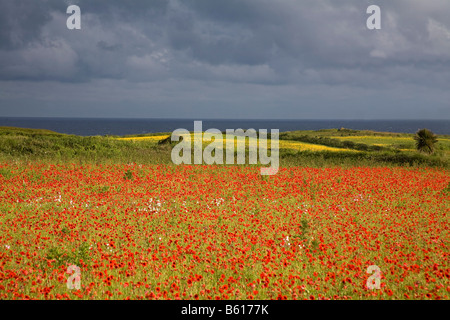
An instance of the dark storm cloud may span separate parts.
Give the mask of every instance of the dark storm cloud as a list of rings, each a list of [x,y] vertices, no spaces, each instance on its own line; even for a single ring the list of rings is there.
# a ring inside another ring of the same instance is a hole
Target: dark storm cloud
[[[173,77],[218,78],[217,67],[229,68],[222,79],[227,80],[233,67],[239,79],[253,67],[261,76],[261,81],[278,82],[312,80],[327,81],[323,74],[334,70],[353,71],[356,77],[362,70],[370,74],[395,66],[410,65],[412,69],[420,69],[430,63],[449,66],[450,56],[446,33],[450,28],[444,12],[450,12],[450,4],[437,0],[439,5],[424,6],[418,1],[398,1],[381,4],[384,10],[383,31],[369,32],[365,25],[367,1],[311,1],[236,0],[218,1],[202,0],[180,1],[73,1],[82,8],[83,30],[79,33],[65,29],[65,9],[68,2],[55,1],[41,2],[20,0],[12,2],[5,1],[2,20],[1,47],[5,49],[2,53],[2,79],[29,78],[39,80],[39,76],[63,80],[80,78],[87,80],[99,77],[128,77],[145,82],[145,72],[149,74],[148,80],[154,80],[153,72]],[[141,69],[140,76],[132,77],[136,69]],[[49,60],[61,61],[54,65]],[[197,63],[195,72],[191,67]],[[24,72],[25,63],[29,71]],[[330,74],[331,84],[334,77]]]
[[[353,100],[360,102],[366,90],[389,90],[396,86],[417,92],[422,88],[432,88],[440,109],[444,108],[450,78],[450,1],[444,0],[382,0],[372,1],[340,0],[185,0],[80,0],[64,1],[0,0],[0,80],[21,82],[37,89],[33,82],[50,81],[78,85],[111,80],[110,87],[122,86],[126,83],[136,85],[150,83],[156,90],[151,93],[152,101],[166,101],[171,94],[183,94],[195,104],[195,97],[188,95],[189,89],[199,93],[198,100],[213,102],[216,96],[223,103],[227,95],[241,96],[243,92],[237,92],[237,83],[261,86],[273,94],[265,97],[270,101],[284,101],[287,110],[293,110],[296,103],[295,90],[284,92],[278,86],[328,88],[342,86],[342,92],[361,91]],[[68,30],[66,26],[66,7],[71,4],[80,5],[82,14],[82,30]],[[382,30],[368,30],[366,26],[366,8],[373,3],[382,8]],[[223,89],[218,91],[210,86],[214,82]],[[388,96],[393,101],[399,101],[391,91]],[[250,91],[260,94],[261,90],[250,86]]]
[[[20,47],[31,41],[40,38],[42,26],[52,20],[47,6],[43,6],[37,1],[22,0],[10,1],[5,0],[0,2],[1,6],[0,15],[0,49],[5,50],[12,50]]]

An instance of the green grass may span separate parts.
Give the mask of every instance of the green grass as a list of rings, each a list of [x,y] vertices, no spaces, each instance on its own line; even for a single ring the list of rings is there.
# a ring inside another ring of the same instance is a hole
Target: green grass
[[[449,168],[450,144],[450,136],[439,135],[435,155],[424,155],[414,150],[413,134],[406,134],[343,129],[328,129],[315,131],[296,131],[280,133],[280,140],[300,141],[339,148],[356,150],[360,152],[348,152],[344,150],[340,152],[320,151],[299,151],[288,149],[280,149],[280,166],[306,166],[313,167],[336,166],[423,166]],[[69,135],[41,129],[28,129],[9,127],[0,127],[0,161],[32,161],[36,160],[60,163],[70,162],[83,163],[131,163],[154,164],[171,164],[171,149],[177,143],[161,144],[154,140],[139,140],[133,141],[116,139],[120,136],[85,136]],[[126,135],[126,137],[141,137],[159,135],[170,135],[170,133],[154,133],[152,134]],[[0,172],[5,177],[9,173]]]
[[[0,127],[0,158],[7,160],[40,160],[57,161],[99,162],[103,163],[116,162],[170,163],[170,149],[164,150],[164,147],[157,148],[156,144],[150,144],[145,141],[139,141],[133,142],[122,140],[107,136],[91,136],[85,137],[73,135],[60,134],[55,132],[32,129],[20,129],[5,127]]]
[[[294,140],[307,142],[316,140],[314,141],[320,144],[320,140],[325,143],[329,142],[330,146],[348,148],[348,146],[343,145],[340,143],[347,141],[356,144],[364,144],[368,146],[381,146],[384,147],[378,150],[387,149],[415,149],[414,134],[400,133],[379,132],[364,130],[336,129],[323,129],[325,130],[311,131],[295,131],[280,133],[280,139]],[[437,149],[450,151],[450,135],[438,135],[438,142],[436,145]]]
[[[0,136],[35,136],[39,135],[54,136],[61,136],[65,134],[58,133],[50,130],[44,129],[38,129],[22,128],[14,127],[0,126]]]

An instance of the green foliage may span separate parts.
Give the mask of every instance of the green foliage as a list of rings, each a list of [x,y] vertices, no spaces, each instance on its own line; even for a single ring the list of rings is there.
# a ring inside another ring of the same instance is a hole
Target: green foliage
[[[75,251],[72,255],[72,261],[74,261],[74,263],[78,263],[81,260],[83,260],[83,262],[87,262],[89,259],[89,245],[87,242],[83,242]]]
[[[289,135],[289,133],[283,133],[279,135],[281,139],[285,138],[286,139],[308,143],[317,144],[332,147],[339,148],[352,149],[362,151],[382,151],[384,150],[387,151],[392,149],[375,145],[369,145],[362,143],[355,143],[351,141],[340,141],[340,140],[327,137],[306,135],[294,136]]]
[[[305,218],[302,218],[301,223],[301,228],[300,226],[302,233],[302,234],[306,234],[307,231],[309,227],[308,222]]]
[[[85,264],[89,259],[89,245],[87,242],[83,242],[74,252],[69,253],[61,251],[59,247],[53,247],[48,250],[46,257],[47,260],[54,260],[54,265],[58,267],[68,265],[74,264],[78,264],[82,259]]]
[[[443,189],[443,192],[448,194],[449,192],[450,194],[450,182],[449,182],[446,188]]]
[[[449,162],[443,158],[433,156],[431,157],[416,153],[396,152],[385,152],[381,153],[365,152],[356,153],[352,152],[341,152],[323,151],[319,152],[307,151],[298,151],[297,153],[291,154],[281,154],[280,159],[280,166],[322,167],[337,166],[349,167],[356,166],[422,166],[446,168],[450,167]]]
[[[109,192],[110,188],[110,186],[103,186],[98,189],[98,193],[105,193]]]
[[[301,219],[301,224],[299,228],[300,228],[300,234],[298,235],[294,235],[291,237],[295,238],[298,238],[303,241],[305,241],[307,240],[307,236],[309,228],[309,226],[308,221],[304,218]]]
[[[285,139],[291,139],[290,137],[300,136],[305,135],[319,137],[340,137],[363,136],[369,136],[392,137],[402,137],[407,136],[410,134],[400,133],[382,132],[378,132],[370,130],[356,130],[350,129],[343,128],[339,129],[331,129],[309,130],[300,130],[296,131],[284,132],[280,133],[280,140],[282,136],[287,136],[290,138],[282,138]]]
[[[143,140],[131,141],[102,136],[85,137],[81,136],[60,134],[46,130],[11,128],[0,127],[0,160],[5,161],[48,161],[55,163],[77,162],[81,164],[86,163],[105,163],[172,164],[171,153],[173,146],[178,143],[163,139],[159,144],[155,141]],[[357,135],[380,136],[380,139],[396,137],[400,134],[379,133],[346,129],[328,129],[315,131],[296,131],[280,133],[280,139],[294,140],[343,148],[360,150],[360,152],[304,151],[299,151],[291,149],[280,149],[280,167],[298,166],[309,167],[340,166],[348,167],[355,166],[418,166],[449,167],[450,141],[449,137],[444,137],[433,155],[429,156],[418,153],[397,150],[392,146],[387,148],[353,141],[333,139],[329,137],[344,135]],[[5,167],[0,173],[6,180],[12,175]],[[40,180],[40,176],[28,176],[32,181]],[[133,179],[132,175],[124,174],[124,179]],[[245,154],[245,162],[248,163],[248,148]],[[401,138],[413,136],[401,134]],[[236,164],[237,158],[237,151],[234,155]]]
[[[60,251],[58,247],[54,247],[49,249],[47,254],[46,257],[47,260],[54,260],[57,267],[58,266],[66,265],[66,262],[68,262],[68,256],[62,252]]]
[[[8,178],[12,177],[12,175],[11,171],[6,168],[0,168],[0,175],[4,177],[6,179],[10,179]]]
[[[50,130],[42,129],[21,128],[15,127],[0,126],[0,136],[14,135],[15,136],[36,136],[40,135],[55,136],[61,136],[65,134],[58,133]]]
[[[185,138],[179,138],[179,140],[177,141],[172,141],[172,137],[170,136],[168,137],[158,141],[158,145],[166,145],[173,146],[177,144],[183,140]]]
[[[312,250],[318,250],[319,246],[319,244],[317,240],[315,238],[311,243]]]
[[[82,163],[88,162],[117,163],[128,163],[133,162],[162,164],[171,162],[170,153],[170,148],[160,148],[153,143],[146,141],[138,141],[134,143],[109,137],[95,136],[87,137],[54,133],[41,133],[33,129],[27,129],[16,128],[16,130],[9,128],[0,127],[0,158],[15,160],[49,160],[53,162],[57,162],[78,161]]]
[[[423,152],[428,154],[432,154],[434,151],[434,144],[438,141],[436,136],[430,130],[426,129],[422,129],[418,131],[417,131],[414,137],[414,139],[416,142],[416,147],[419,152]]]
[[[125,173],[123,178],[125,179],[123,180],[133,180],[133,176],[132,172],[128,169]]]

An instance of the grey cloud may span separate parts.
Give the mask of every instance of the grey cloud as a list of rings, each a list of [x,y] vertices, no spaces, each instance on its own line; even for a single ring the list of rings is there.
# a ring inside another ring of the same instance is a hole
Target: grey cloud
[[[188,95],[180,87],[190,87],[192,82],[205,84],[204,90],[211,90],[210,83],[216,83],[221,90],[213,90],[222,101],[226,101],[225,90],[237,91],[237,84],[261,86],[283,101],[279,87],[338,87],[366,89],[383,91],[393,87],[433,88],[435,95],[441,90],[441,97],[448,97],[445,91],[450,80],[450,1],[444,0],[379,0],[375,2],[382,9],[382,29],[371,31],[366,29],[366,9],[374,1],[340,0],[223,0],[137,0],[133,1],[113,0],[34,1],[30,0],[0,0],[0,80],[31,83],[35,81],[52,81],[79,85],[105,80],[137,86],[146,83],[177,86],[182,97]],[[79,4],[82,14],[82,30],[68,30],[65,25],[68,16],[65,11],[68,4]],[[204,103],[215,100],[213,95],[201,94]],[[169,96],[160,92],[153,92],[152,99],[160,96],[167,100]],[[294,106],[294,100],[295,95],[287,94],[287,100]],[[445,103],[443,98],[438,103],[441,109]],[[242,97],[245,93],[239,92],[236,96]]]
[[[383,12],[383,30],[369,32],[365,26],[367,2],[321,0],[300,2],[291,0],[275,1],[266,0],[222,1],[197,0],[185,1],[90,1],[78,0],[77,4],[82,8],[83,30],[79,33],[65,29],[66,13],[60,10],[62,5],[51,1],[46,12],[45,5],[27,8],[24,14],[32,17],[8,34],[4,30],[2,36],[2,46],[6,46],[21,34],[22,43],[20,56],[32,54],[31,46],[47,47],[51,41],[68,44],[78,59],[77,64],[83,70],[77,75],[85,80],[100,77],[120,78],[132,74],[132,62],[163,50],[168,51],[173,58],[165,70],[171,77],[182,78],[186,75],[177,71],[189,69],[190,64],[196,61],[204,65],[210,65],[211,71],[204,67],[207,79],[219,67],[231,69],[233,65],[254,66],[261,69],[267,66],[273,70],[274,82],[279,74],[292,81],[300,80],[306,70],[314,69],[320,72],[324,70],[353,68],[371,73],[381,66],[393,66],[408,63],[413,70],[419,62],[437,62],[450,65],[449,24],[442,12],[450,8],[450,4],[437,0],[437,6],[425,6],[419,1],[380,2]],[[56,73],[50,70],[46,72],[44,67],[52,64],[38,59],[33,59],[23,64],[42,63],[36,70],[41,70],[43,76]],[[14,14],[22,6],[15,6],[8,2],[8,14]],[[14,76],[10,68],[2,77]],[[67,50],[61,48],[59,55],[68,55]],[[0,64],[4,66],[10,64],[7,59]],[[189,68],[180,67],[181,62]],[[225,73],[223,79],[231,78]],[[21,3],[36,3],[22,0]],[[147,78],[138,76],[143,82]],[[33,22],[38,27],[32,28]],[[239,78],[239,71],[234,79]]]
[[[51,20],[51,16],[47,6],[43,5],[37,1],[18,0],[12,1],[4,0],[0,2],[1,7],[0,14],[0,50],[12,50],[17,49],[25,45],[30,41],[39,38],[42,26]]]
[[[120,44],[109,44],[106,42],[102,40],[97,42],[97,46],[101,49],[108,51],[116,51],[122,49],[122,45]]]

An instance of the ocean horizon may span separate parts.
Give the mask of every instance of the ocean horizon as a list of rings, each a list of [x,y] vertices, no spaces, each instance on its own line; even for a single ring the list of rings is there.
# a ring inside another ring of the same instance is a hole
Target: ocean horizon
[[[0,126],[8,126],[25,128],[46,129],[61,133],[85,136],[121,135],[140,134],[160,132],[171,132],[177,129],[182,128],[192,131],[194,127],[194,121],[201,119],[203,130],[214,128],[223,131],[227,129],[247,129],[252,128],[257,130],[262,129],[277,129],[281,132],[299,130],[313,130],[343,128],[359,130],[367,130],[402,133],[415,133],[418,129],[426,128],[437,134],[450,134],[450,120],[346,120],[294,119],[203,119],[199,118],[185,119],[153,118],[77,118],[55,117],[0,117]]]

